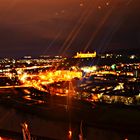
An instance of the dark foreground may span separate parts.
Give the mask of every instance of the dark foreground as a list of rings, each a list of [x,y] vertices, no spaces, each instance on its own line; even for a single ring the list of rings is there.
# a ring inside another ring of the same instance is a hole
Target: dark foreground
[[[7,102],[1,100],[0,115],[0,123],[1,135],[9,135],[15,139],[22,139],[21,128],[20,124],[26,121],[29,126],[29,129],[32,135],[37,139],[43,139],[50,140],[48,139],[65,140],[68,138],[68,132],[71,127],[73,134],[73,140],[79,140],[78,136],[80,132],[80,126],[81,120],[83,123],[82,129],[85,140],[121,140],[125,139],[134,140],[140,140],[140,123],[139,119],[140,113],[139,108],[132,108],[119,106],[107,105],[94,105],[82,101],[72,100],[74,99],[69,100],[65,97],[58,97],[54,96],[49,98],[43,103],[38,104],[31,101],[27,103],[25,100],[17,98],[8,99]]]
[[[81,128],[83,133],[83,137],[87,140],[120,140],[128,139],[131,140],[140,140],[140,127],[139,129],[140,123],[139,119],[140,113],[139,108],[126,106],[121,106],[101,104],[92,104],[84,101],[72,99],[66,97],[50,96],[41,96],[32,94],[30,100],[26,98],[24,93],[22,93],[22,90],[12,89],[15,92],[7,91],[5,90],[1,92],[0,97],[0,135],[7,136],[11,138],[19,140],[22,139],[21,127],[21,123],[26,122],[29,126],[29,130],[33,137],[40,140],[44,139],[46,140],[53,139],[60,140],[64,140],[68,139],[68,132],[70,128],[72,131],[72,139],[75,140],[79,139],[80,129]]]

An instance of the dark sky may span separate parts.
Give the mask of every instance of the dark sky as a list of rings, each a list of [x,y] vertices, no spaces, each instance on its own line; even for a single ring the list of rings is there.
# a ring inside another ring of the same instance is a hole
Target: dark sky
[[[66,56],[75,54],[78,51],[91,51],[95,50],[99,53],[106,51],[124,49],[129,50],[127,49],[137,48],[140,52],[140,0],[56,0],[0,0],[0,57],[9,56],[17,56],[32,55],[34,56],[42,54],[59,55],[64,55]]]

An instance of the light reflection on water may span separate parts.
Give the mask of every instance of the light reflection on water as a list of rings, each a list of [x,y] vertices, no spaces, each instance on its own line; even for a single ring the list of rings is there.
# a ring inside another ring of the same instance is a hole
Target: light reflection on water
[[[28,115],[27,113],[16,111],[15,109],[11,109],[2,107],[0,107],[0,129],[21,133],[21,128],[20,124],[25,121],[28,123],[31,134],[40,136],[52,138],[56,139],[65,140],[67,139],[68,125],[65,121],[59,120],[52,121],[52,120],[46,118],[46,119],[41,118],[34,115]],[[83,134],[86,139],[87,140],[127,140],[125,139],[132,140],[138,140],[140,139],[140,135],[126,132],[128,133],[107,129],[103,129],[89,126],[87,126],[83,124]],[[79,130],[79,126],[81,125],[77,123],[76,125],[75,123],[71,125],[71,127],[73,132],[73,136],[72,136],[74,140],[78,140]],[[8,140],[10,139],[8,138],[4,138],[4,140]],[[11,139],[9,140],[14,140],[15,139]],[[10,136],[8,135],[7,135],[8,137]]]

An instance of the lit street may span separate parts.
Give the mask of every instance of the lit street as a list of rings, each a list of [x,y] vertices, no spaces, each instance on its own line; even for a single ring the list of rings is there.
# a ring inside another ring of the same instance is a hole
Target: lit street
[[[50,0],[0,0],[0,140],[140,140],[140,48],[140,0]]]

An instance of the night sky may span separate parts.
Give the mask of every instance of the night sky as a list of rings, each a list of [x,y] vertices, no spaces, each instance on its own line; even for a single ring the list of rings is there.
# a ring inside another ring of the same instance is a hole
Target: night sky
[[[95,50],[99,53],[106,51],[124,49],[128,50],[137,48],[140,52],[140,0],[0,0],[0,57],[18,57],[26,55],[30,55],[37,56],[42,54],[51,55],[62,55],[67,56],[74,55],[78,51],[82,51],[84,52],[91,51],[91,52]]]

